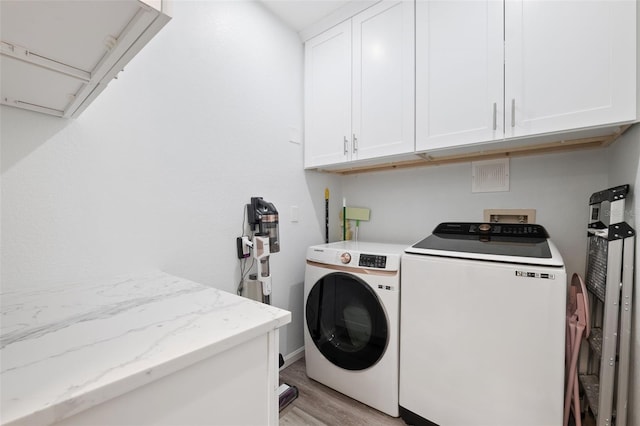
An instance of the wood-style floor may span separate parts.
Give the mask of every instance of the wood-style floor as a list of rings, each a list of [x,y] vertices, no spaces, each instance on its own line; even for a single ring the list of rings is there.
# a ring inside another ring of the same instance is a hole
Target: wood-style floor
[[[399,418],[394,418],[348,397],[307,377],[304,358],[302,358],[280,372],[280,383],[285,383],[298,388],[299,396],[288,406],[280,412],[280,426],[388,426],[399,425],[406,426],[405,422]]]
[[[307,377],[304,357],[280,372],[280,384],[285,383],[298,388],[299,396],[288,406],[280,412],[280,426],[392,426],[396,425],[407,426],[401,418],[394,418],[348,397]],[[587,415],[582,421],[583,426],[595,426],[596,422],[591,416]],[[574,424],[572,418],[569,425]]]

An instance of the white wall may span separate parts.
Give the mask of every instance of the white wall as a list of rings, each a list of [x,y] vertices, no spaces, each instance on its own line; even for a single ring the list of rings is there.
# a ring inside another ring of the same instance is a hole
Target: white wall
[[[568,273],[584,270],[586,235],[585,227],[588,219],[588,201],[591,193],[607,187],[608,164],[603,159],[607,151],[599,150],[514,158],[510,160],[510,188],[509,192],[471,193],[471,163],[467,163],[346,176],[343,181],[343,191],[349,205],[371,207],[371,221],[360,224],[360,238],[393,242],[413,243],[429,235],[438,223],[446,221],[482,221],[484,208],[536,208],[536,221],[545,227],[564,258]]]
[[[615,186],[625,184],[631,184],[631,195],[625,202],[625,220],[638,232],[640,212],[640,205],[637,201],[640,197],[638,193],[640,189],[640,127],[636,124],[616,142],[610,149],[609,163],[610,167],[609,176],[609,186]],[[636,249],[635,278],[633,299],[631,348],[629,408],[629,425],[634,426],[640,425],[640,294],[639,290],[640,276],[640,252],[636,235]]]
[[[290,127],[302,131],[303,48],[296,33],[286,28],[257,2],[174,2],[173,19],[77,120],[65,120],[1,106],[2,182],[2,291],[28,286],[43,286],[154,268],[235,293],[240,271],[234,239],[242,233],[243,209],[252,196],[263,196],[280,210],[281,252],[271,257],[274,305],[293,311],[293,322],[281,332],[281,351],[286,354],[303,346],[302,307],[305,248],[324,240],[324,187],[338,193],[336,176],[303,172],[302,145],[289,143]],[[299,222],[291,223],[290,206],[299,207]]]

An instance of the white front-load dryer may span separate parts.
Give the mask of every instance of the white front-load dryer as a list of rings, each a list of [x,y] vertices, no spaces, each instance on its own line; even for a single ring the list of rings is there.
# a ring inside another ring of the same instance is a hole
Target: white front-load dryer
[[[398,399],[399,373],[399,338],[400,262],[405,245],[345,241],[308,247],[304,291],[305,315],[304,335],[306,366],[308,377],[391,416],[397,417],[399,413]]]

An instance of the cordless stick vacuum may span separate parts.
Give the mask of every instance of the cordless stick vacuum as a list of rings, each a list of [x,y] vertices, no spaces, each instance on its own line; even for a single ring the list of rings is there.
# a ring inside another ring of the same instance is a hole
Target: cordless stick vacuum
[[[265,201],[260,197],[251,197],[251,203],[247,205],[247,215],[248,221],[254,232],[253,241],[247,236],[242,236],[238,251],[239,259],[244,257],[244,248],[248,247],[253,257],[258,261],[257,268],[257,279],[261,284],[264,303],[271,304],[270,297],[272,291],[269,258],[271,253],[280,252],[278,224],[278,212],[273,204]],[[279,404],[280,411],[298,397],[298,388],[283,383],[278,389]],[[279,368],[284,365],[283,355],[279,353]]]
[[[261,284],[263,295],[263,299],[266,304],[270,304],[271,286],[271,277],[269,263],[269,258],[271,253],[276,253],[280,251],[278,225],[278,212],[273,204],[265,201],[260,197],[251,197],[251,203],[247,205],[247,212],[248,222],[254,231],[253,241],[251,241],[248,236],[242,236],[242,244],[250,249],[253,257],[258,261],[257,270],[257,279]]]

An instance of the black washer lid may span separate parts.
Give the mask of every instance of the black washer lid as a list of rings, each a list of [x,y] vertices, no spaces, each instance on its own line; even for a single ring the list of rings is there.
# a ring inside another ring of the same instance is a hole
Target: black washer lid
[[[415,244],[412,248],[420,249],[467,253],[472,253],[533,258],[551,258],[552,254],[547,241],[548,234],[542,225],[532,224],[477,223],[446,222],[438,225],[430,236]]]

